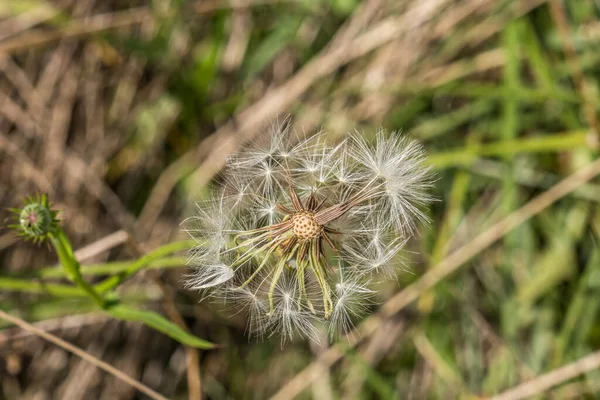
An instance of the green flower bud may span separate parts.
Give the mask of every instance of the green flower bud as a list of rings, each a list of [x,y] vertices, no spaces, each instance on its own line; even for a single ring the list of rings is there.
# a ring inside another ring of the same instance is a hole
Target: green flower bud
[[[25,206],[21,209],[15,209],[11,210],[16,214],[19,223],[11,225],[11,228],[15,229],[21,233],[19,234],[27,239],[36,242],[41,242],[48,238],[51,234],[55,232],[58,227],[58,221],[56,217],[56,211],[51,210],[47,195],[38,195],[34,198],[30,197],[25,200]]]

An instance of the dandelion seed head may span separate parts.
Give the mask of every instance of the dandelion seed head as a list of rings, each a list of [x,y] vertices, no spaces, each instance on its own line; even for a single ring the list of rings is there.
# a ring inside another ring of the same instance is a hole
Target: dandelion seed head
[[[400,253],[419,223],[427,219],[422,210],[430,201],[431,172],[424,164],[424,152],[421,146],[402,135],[380,131],[372,142],[355,132],[339,143],[329,144],[323,132],[310,136],[297,134],[287,120],[284,124],[275,124],[261,137],[230,157],[213,200],[200,203],[196,215],[185,222],[185,229],[198,243],[190,252],[188,263],[194,269],[187,281],[187,288],[203,291],[231,306],[234,311],[247,313],[248,333],[259,338],[280,335],[282,344],[302,336],[318,341],[318,325],[328,326],[331,333],[349,331],[356,320],[371,308],[373,293],[369,285],[379,279],[393,278],[403,267]]]

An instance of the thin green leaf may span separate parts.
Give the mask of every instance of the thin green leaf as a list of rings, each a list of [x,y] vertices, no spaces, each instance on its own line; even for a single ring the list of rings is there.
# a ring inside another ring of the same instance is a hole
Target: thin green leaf
[[[214,347],[215,345],[203,339],[197,337],[187,332],[172,322],[168,320],[156,312],[131,308],[123,304],[119,304],[106,309],[107,313],[117,319],[144,323],[144,324],[165,334],[184,345],[202,349],[209,349]]]

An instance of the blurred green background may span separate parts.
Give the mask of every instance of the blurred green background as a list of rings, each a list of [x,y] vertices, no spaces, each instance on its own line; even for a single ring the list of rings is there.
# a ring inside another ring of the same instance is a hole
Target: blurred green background
[[[599,366],[600,324],[600,181],[587,182],[476,253],[428,286],[409,286],[500,220],[597,157],[600,131],[597,114],[600,71],[600,4],[593,0],[245,0],[234,1],[130,0],[0,0],[0,219],[9,221],[8,207],[17,207],[24,196],[47,192],[91,282],[125,270],[137,256],[184,237],[178,224],[194,211],[194,202],[207,197],[226,157],[270,123],[291,114],[297,130],[310,134],[323,128],[333,143],[354,129],[372,137],[379,127],[410,136],[424,143],[437,174],[430,226],[423,226],[404,254],[407,268],[393,282],[379,285],[374,312],[405,287],[417,300],[367,321],[359,334],[331,349],[325,335],[320,345],[299,340],[282,348],[276,335],[256,343],[245,334],[245,315],[206,301],[182,288],[184,253],[159,257],[119,287],[118,294],[126,303],[158,312],[186,326],[195,335],[221,345],[218,349],[195,351],[139,323],[118,321],[99,312],[91,301],[70,290],[49,247],[23,243],[8,229],[0,230],[0,308],[77,345],[172,399],[265,399],[277,393],[277,398],[352,399],[484,399],[591,354]],[[124,383],[39,338],[0,320],[0,399],[134,399],[146,398]],[[552,376],[553,385],[536,398],[595,398],[600,390],[600,371],[590,368],[582,374]],[[529,398],[524,391],[503,399]],[[327,367],[315,368],[317,360],[326,360]]]

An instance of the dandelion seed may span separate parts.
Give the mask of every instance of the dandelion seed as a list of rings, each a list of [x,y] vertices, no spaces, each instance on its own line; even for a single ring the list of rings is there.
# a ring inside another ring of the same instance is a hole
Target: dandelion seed
[[[262,338],[267,330],[267,326],[269,322],[268,313],[268,306],[266,301],[260,290],[260,287],[254,286],[242,288],[236,287],[232,288],[232,290],[223,292],[224,299],[231,302],[231,309],[236,313],[246,311],[248,315],[247,324],[247,333],[251,336]]]
[[[195,268],[187,283],[189,288],[206,291],[212,287],[212,296],[220,298],[237,309],[248,311],[248,332],[257,336],[280,334],[283,343],[301,335],[317,341],[317,324],[329,325],[330,332],[350,330],[354,320],[369,309],[372,292],[367,285],[377,277],[392,278],[403,265],[398,255],[420,221],[426,219],[421,210],[431,199],[427,192],[431,185],[430,170],[423,166],[424,152],[418,144],[397,134],[387,135],[381,130],[372,144],[356,133],[336,145],[328,145],[323,133],[301,139],[287,123],[274,126],[261,138],[230,158],[215,200],[198,205],[198,215],[186,221],[186,229],[199,244],[191,251],[188,264]]]
[[[338,332],[350,332],[354,325],[353,322],[367,312],[368,308],[373,304],[372,298],[374,291],[368,288],[369,281],[365,281],[362,277],[345,278],[341,277],[335,288],[336,294],[336,299],[334,309],[332,315],[330,329],[330,335],[333,336]]]
[[[375,180],[381,184],[380,191],[373,197],[382,216],[384,214],[400,234],[411,234],[416,229],[416,221],[427,221],[426,217],[418,207],[427,205],[432,199],[426,192],[431,186],[431,169],[423,167],[425,154],[422,148],[418,143],[398,135],[386,136],[384,130],[377,132],[376,145],[372,146],[360,135],[356,133],[350,137],[352,144],[349,148],[351,156],[359,163],[365,166],[365,180]]]
[[[201,290],[220,285],[230,280],[234,275],[233,270],[227,265],[217,260],[215,263],[211,264],[205,263],[200,270],[203,272],[194,274],[187,282],[186,287],[195,290]]]
[[[371,276],[377,274],[389,279],[394,277],[397,271],[403,265],[398,255],[406,243],[406,239],[398,237],[392,238],[388,236],[384,238],[374,236],[369,239],[359,237],[354,238],[343,245],[342,257],[348,264],[348,269],[353,273],[359,275],[367,275]]]
[[[281,341],[282,345],[288,341],[292,341],[296,335],[307,337],[315,342],[319,342],[318,332],[315,327],[316,317],[311,311],[309,307],[303,303],[298,290],[298,283],[293,273],[287,270],[275,287],[274,302],[272,310],[268,315],[269,319],[269,327],[272,333],[277,332],[281,334]]]

